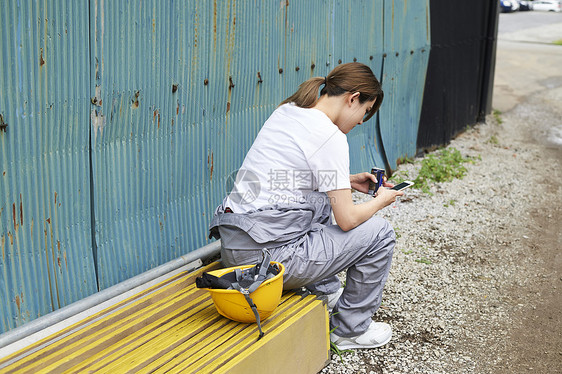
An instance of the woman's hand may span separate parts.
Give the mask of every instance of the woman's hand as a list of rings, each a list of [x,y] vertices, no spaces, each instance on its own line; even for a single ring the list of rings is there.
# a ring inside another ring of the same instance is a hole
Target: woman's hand
[[[368,193],[369,189],[369,185],[370,181],[377,183],[376,177],[372,174],[367,172],[363,172],[358,174],[350,175],[350,179],[351,187],[359,192]],[[383,177],[383,186],[389,188],[395,187],[394,184],[386,182],[386,177]]]
[[[372,174],[367,172],[363,172],[358,174],[350,175],[350,179],[351,187],[356,190],[363,193],[368,193],[370,180],[377,184],[377,178]]]
[[[403,195],[403,192],[385,188],[382,185],[377,192],[376,197],[360,204],[353,204],[351,189],[345,189],[329,191],[327,192],[335,219],[339,227],[344,231],[348,231],[356,227],[370,218],[378,211],[389,205],[395,201],[397,196]],[[371,180],[371,178],[366,179]]]
[[[396,197],[404,195],[404,191],[399,191],[393,190],[390,188],[386,188],[386,186],[382,187],[380,187],[375,195],[375,198],[380,201],[383,205],[383,206],[387,206],[395,202],[396,201]]]

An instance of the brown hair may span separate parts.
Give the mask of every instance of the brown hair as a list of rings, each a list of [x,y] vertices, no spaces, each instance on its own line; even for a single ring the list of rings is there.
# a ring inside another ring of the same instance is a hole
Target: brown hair
[[[316,104],[319,98],[318,93],[321,86],[325,85],[320,91],[320,95],[337,96],[347,93],[351,93],[360,92],[359,101],[361,104],[376,99],[375,103],[363,121],[370,119],[379,109],[382,103],[384,96],[381,85],[369,67],[361,63],[354,62],[340,65],[335,68],[325,77],[313,77],[302,83],[294,94],[283,101],[281,105],[287,103],[294,102],[298,107],[311,108]]]

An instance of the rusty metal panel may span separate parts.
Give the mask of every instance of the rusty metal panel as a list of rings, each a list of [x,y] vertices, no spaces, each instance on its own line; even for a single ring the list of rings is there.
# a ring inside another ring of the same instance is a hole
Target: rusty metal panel
[[[388,79],[384,114],[381,118],[384,142],[394,166],[398,156],[414,154],[418,115],[426,64],[422,50],[427,44],[427,5],[402,1],[395,11],[384,0],[281,2],[256,1],[170,2],[149,1],[140,3],[100,1],[93,3],[90,11],[92,35],[92,95],[97,103],[92,110],[92,151],[94,182],[95,232],[101,288],[109,286],[205,244],[208,224],[213,209],[227,193],[228,178],[239,166],[263,122],[281,101],[295,90],[301,82],[312,76],[324,76],[339,63],[358,61],[370,65],[379,77],[382,71]],[[355,130],[349,139],[352,153],[352,172],[366,170],[375,165],[382,167],[384,163],[373,121]],[[401,50],[405,58],[385,63],[384,54]],[[400,84],[391,83],[399,76]]]
[[[2,250],[0,281],[1,330],[6,330],[96,291],[96,280],[102,289],[189,252],[207,243],[207,227],[214,208],[228,192],[229,177],[237,170],[260,128],[270,113],[308,77],[325,75],[339,63],[358,61],[369,65],[382,80],[386,95],[379,122],[383,137],[377,135],[375,118],[349,134],[352,173],[388,163],[381,148],[383,143],[393,166],[398,157],[411,154],[411,135],[416,132],[427,60],[424,51],[429,41],[427,0],[420,2],[374,0],[246,1],[225,0],[160,2],[155,0],[137,2],[96,0],[69,3],[59,0],[41,3],[5,1],[0,8],[7,21],[0,25],[1,60],[0,89],[0,243]]]
[[[384,51],[382,80],[385,99],[380,111],[381,132],[389,168],[395,169],[400,158],[416,156],[416,145],[423,94],[430,47],[430,16],[429,1],[421,1],[393,0],[384,2]]]
[[[61,2],[1,1],[0,6],[0,67],[0,169],[0,332],[6,331],[95,292],[96,284],[91,255],[90,200],[88,143],[89,101],[88,21],[86,1]]]
[[[259,21],[269,13],[276,14],[277,8],[268,7],[256,20],[251,6],[228,1],[218,2],[156,2],[130,3],[101,1],[93,4],[91,9],[93,82],[92,93],[98,103],[92,111],[92,149],[94,184],[95,230],[101,288],[109,286],[197,248],[206,242],[208,221],[218,197],[226,194],[225,186],[228,175],[236,169],[258,130],[270,101],[261,99],[268,94],[258,82],[258,70],[263,81],[271,86],[273,69],[262,64],[261,71],[248,62],[248,55],[255,53],[256,43],[240,37],[242,28],[249,35],[259,34],[266,38],[278,38],[276,33],[268,34],[270,25]]]
[[[370,67],[379,80],[381,79],[382,65],[384,51],[383,44],[385,22],[384,15],[384,0],[375,1],[335,2],[331,21],[332,38],[334,42],[332,54],[334,58],[332,68],[337,64],[355,61],[363,63]],[[383,156],[379,148],[380,141],[377,137],[376,128],[377,117],[375,115],[371,120],[356,128],[347,135],[350,148],[350,168],[352,173],[368,171],[374,166],[383,168],[385,166]]]

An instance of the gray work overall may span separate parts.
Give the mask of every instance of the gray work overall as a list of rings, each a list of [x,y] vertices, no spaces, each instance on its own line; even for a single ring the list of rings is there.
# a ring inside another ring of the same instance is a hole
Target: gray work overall
[[[241,214],[235,212],[227,213],[228,209],[221,204],[217,209],[210,225],[211,236],[221,239],[221,255],[224,266],[235,266],[260,262],[262,255],[261,249],[266,248],[270,251],[272,260],[282,263],[286,268],[284,276],[284,290],[305,287],[312,292],[326,294],[336,292],[341,286],[336,274],[347,269],[346,283],[343,294],[334,308],[330,323],[331,327],[338,336],[349,337],[360,335],[367,330],[373,315],[380,306],[383,288],[389,273],[395,241],[394,231],[387,221],[375,216],[353,229],[345,233],[339,226],[331,224],[331,208],[327,195],[319,192],[311,192],[307,197],[305,203],[268,206],[257,210]]]

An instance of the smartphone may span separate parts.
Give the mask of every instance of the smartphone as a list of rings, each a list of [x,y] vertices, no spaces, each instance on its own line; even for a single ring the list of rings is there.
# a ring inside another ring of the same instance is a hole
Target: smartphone
[[[391,189],[395,190],[400,191],[405,189],[411,187],[414,183],[410,181],[405,181],[396,185]]]
[[[375,175],[376,179],[377,179],[377,183],[370,181],[369,184],[369,188],[368,193],[373,196],[375,195],[375,194],[382,184],[384,180],[384,175],[385,171],[386,170],[374,167],[371,170],[371,174]]]

